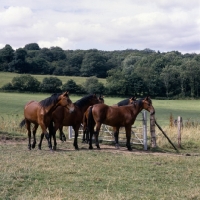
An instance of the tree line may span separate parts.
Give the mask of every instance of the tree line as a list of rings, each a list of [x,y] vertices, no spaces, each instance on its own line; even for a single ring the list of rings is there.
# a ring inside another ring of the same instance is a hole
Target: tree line
[[[93,90],[100,89],[102,93],[116,96],[140,96],[149,95],[156,98],[184,98],[188,97],[195,98],[199,98],[200,86],[200,54],[190,53],[183,54],[177,51],[163,52],[163,53],[149,49],[139,50],[130,49],[117,51],[101,51],[96,49],[84,50],[64,50],[60,47],[42,48],[41,49],[37,43],[30,43],[21,48],[14,50],[8,43],[4,48],[0,49],[0,71],[9,72],[13,72],[23,74],[33,74],[77,76],[84,77],[90,77],[86,87],[78,85],[72,80],[68,85],[72,84],[74,89],[77,91],[73,93],[84,93]],[[36,87],[39,91],[47,91],[52,92],[52,89],[46,89],[52,85],[51,82],[55,81],[58,85],[57,89],[62,90],[66,85],[62,85],[59,81],[51,80],[47,78]],[[5,85],[2,89],[6,90],[10,89],[15,90],[27,90],[28,85],[20,88],[16,86],[15,81],[17,80],[13,80],[12,83]],[[106,85],[101,84],[98,80],[98,78],[106,78]],[[18,78],[23,79],[31,79],[34,77],[26,76]]]

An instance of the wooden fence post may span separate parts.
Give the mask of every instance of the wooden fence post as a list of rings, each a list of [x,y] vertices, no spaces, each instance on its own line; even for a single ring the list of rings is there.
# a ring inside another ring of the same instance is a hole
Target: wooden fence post
[[[151,140],[151,146],[154,147],[152,148],[157,147],[156,141],[155,128],[155,115],[150,115],[150,126]]]
[[[72,138],[72,134],[73,130],[72,132],[72,126],[68,126],[68,138],[71,139]]]
[[[182,118],[183,117],[178,116],[177,125],[178,141],[178,147],[181,148],[181,134],[183,125]]]
[[[144,111],[142,112],[143,122],[143,142],[144,150],[147,150],[147,115],[146,111]]]

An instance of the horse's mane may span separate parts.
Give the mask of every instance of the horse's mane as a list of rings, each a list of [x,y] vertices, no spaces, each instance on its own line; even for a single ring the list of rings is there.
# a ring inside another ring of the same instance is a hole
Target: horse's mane
[[[62,94],[60,93],[56,93],[54,94],[53,94],[49,97],[45,99],[40,101],[39,103],[41,107],[47,107],[51,105],[51,104],[55,104],[58,100],[58,97]]]
[[[100,96],[98,99],[103,102],[104,102],[104,98]]]
[[[135,104],[139,104],[140,107],[142,103],[142,101],[146,98],[142,98],[137,100],[136,99]],[[147,101],[152,104],[152,102],[150,98],[149,97]]]
[[[94,95],[93,94],[89,94],[89,95],[83,97],[75,102],[74,104],[78,106],[79,107],[85,106],[85,105],[90,99],[94,98]]]
[[[125,99],[117,103],[118,106],[122,106],[130,104],[129,103],[129,99]]]

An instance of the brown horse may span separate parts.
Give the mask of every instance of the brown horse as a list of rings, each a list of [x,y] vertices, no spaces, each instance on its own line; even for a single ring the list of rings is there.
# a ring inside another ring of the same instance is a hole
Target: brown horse
[[[132,98],[128,98],[121,101],[116,104],[112,105],[115,106],[119,106],[117,107],[131,104],[133,104],[133,103],[136,99],[136,97],[130,97]]]
[[[155,112],[153,105],[152,107],[152,102],[150,98],[146,96],[146,98],[135,101],[133,104],[125,106],[118,107],[114,106],[110,106],[103,104],[98,104],[91,107],[90,108],[88,119],[88,127],[90,132],[90,136],[89,149],[93,149],[92,144],[92,137],[94,133],[94,127],[96,123],[96,135],[95,133],[96,145],[99,150],[100,148],[98,138],[99,133],[101,125],[101,124],[105,124],[113,127],[114,129],[115,142],[117,147],[118,147],[118,142],[119,128],[121,127],[125,127],[127,143],[126,141],[126,145],[127,147],[131,152],[132,148],[130,144],[131,134],[131,128],[134,123],[137,116],[140,112],[144,109],[148,111],[153,115]]]
[[[84,142],[88,143],[90,139],[89,138],[89,131],[87,123],[88,125],[88,116],[90,108],[89,106],[88,108],[84,114],[83,121],[83,137],[82,141],[84,144]],[[131,104],[133,104],[136,99],[136,97],[130,97],[132,98],[128,98],[121,101],[116,104],[112,105],[115,106],[119,106],[117,107]],[[104,101],[100,102],[103,103],[104,103]]]
[[[74,108],[75,108],[73,113],[69,113],[69,111],[63,107],[59,106],[53,111],[52,115],[52,119],[51,123],[49,127],[49,131],[54,140],[54,149],[56,149],[56,144],[57,146],[55,134],[58,129],[60,130],[61,134],[64,134],[62,129],[64,125],[65,126],[72,126],[75,132],[74,145],[75,149],[79,150],[78,149],[77,139],[78,137],[78,131],[80,127],[83,120],[83,116],[87,108],[92,105],[99,103],[99,99],[97,98],[96,94],[91,94],[82,98],[74,103]],[[50,138],[50,144],[51,142],[51,136]],[[54,125],[53,127],[53,123],[54,121]]]
[[[89,141],[89,132],[87,124],[88,115],[89,111],[89,109],[90,105],[84,114],[83,119],[83,124],[82,122],[83,128],[83,136],[82,141],[84,144],[84,142],[88,143]],[[99,103],[104,103],[104,97],[100,95],[98,98],[99,99]]]
[[[51,117],[52,113],[57,106],[61,106],[62,108],[67,107],[67,110],[68,108],[70,113],[74,110],[74,106],[70,99],[68,95],[68,92],[65,92],[61,94],[54,94],[51,96],[39,102],[35,101],[31,101],[26,104],[24,108],[24,116],[25,118],[21,121],[20,126],[21,127],[25,125],[28,131],[28,136],[29,140],[28,145],[29,150],[31,150],[31,123],[35,124],[34,125],[33,132],[33,139],[32,148],[35,148],[36,142],[36,132],[39,125],[40,125],[42,130],[42,134],[45,135],[46,139],[47,139],[49,148],[52,149],[52,147],[49,140],[49,135],[47,131],[47,127],[49,126],[51,119]],[[41,146],[39,146],[39,149],[41,149]]]

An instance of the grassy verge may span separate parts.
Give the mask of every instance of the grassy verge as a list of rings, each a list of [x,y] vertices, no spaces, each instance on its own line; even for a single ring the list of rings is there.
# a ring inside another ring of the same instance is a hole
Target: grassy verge
[[[80,151],[75,151],[70,140],[65,143],[59,143],[59,150],[53,153],[49,152],[45,144],[42,151],[37,150],[27,151],[27,144],[23,143],[0,143],[0,180],[0,199],[84,199],[103,199],[108,200],[115,199],[153,199],[200,199],[200,184],[199,180],[200,176],[200,156],[188,156],[172,153],[155,153],[138,151],[128,152],[122,148],[117,150],[109,146],[103,147],[101,151],[95,150],[88,150],[87,144],[80,144]]]

